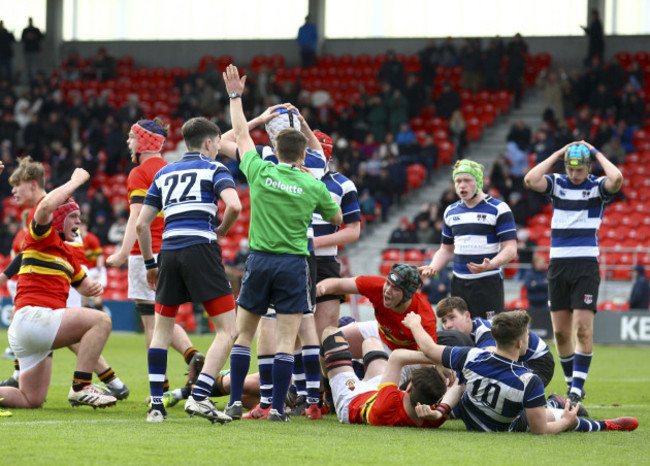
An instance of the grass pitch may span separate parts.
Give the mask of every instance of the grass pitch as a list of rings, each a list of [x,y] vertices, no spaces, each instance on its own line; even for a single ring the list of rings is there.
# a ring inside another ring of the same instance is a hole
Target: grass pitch
[[[182,403],[168,410],[168,418],[163,424],[147,424],[144,401],[148,393],[146,354],[143,334],[112,334],[104,353],[105,358],[132,390],[129,399],[112,408],[94,410],[88,407],[73,408],[66,402],[75,364],[75,356],[68,349],[55,352],[52,380],[45,408],[36,410],[12,410],[13,418],[0,418],[0,451],[3,464],[220,464],[508,464],[650,464],[648,453],[650,416],[650,348],[597,346],[586,386],[587,396],[585,403],[593,419],[613,418],[626,415],[638,417],[641,426],[634,432],[566,433],[555,436],[533,436],[529,434],[491,434],[466,432],[462,421],[449,421],[439,429],[422,429],[340,425],[335,416],[327,416],[319,422],[296,417],[288,424],[259,421],[240,421],[221,426],[200,418],[190,418],[183,412]],[[174,388],[184,383],[185,365],[180,355],[172,351],[169,355],[169,375]],[[556,375],[546,392],[565,393],[560,366],[556,363]],[[210,343],[211,335],[191,336],[195,346],[205,353]],[[0,380],[12,373],[12,361],[0,360]],[[1,331],[0,342],[6,342],[6,331]],[[215,400],[221,409],[226,398]]]

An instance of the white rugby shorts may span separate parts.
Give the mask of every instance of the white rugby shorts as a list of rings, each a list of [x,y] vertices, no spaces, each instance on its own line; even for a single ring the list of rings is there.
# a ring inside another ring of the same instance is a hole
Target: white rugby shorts
[[[155,300],[155,292],[148,285],[146,277],[146,269],[144,265],[144,261],[142,255],[130,255],[128,261],[128,298],[131,299],[144,300],[154,302]],[[158,255],[154,253],[154,258],[157,260]]]
[[[27,371],[43,361],[49,354],[59,329],[66,309],[54,309],[36,306],[26,306],[16,311],[14,315],[8,331],[8,338],[10,346],[19,361],[21,371]]]

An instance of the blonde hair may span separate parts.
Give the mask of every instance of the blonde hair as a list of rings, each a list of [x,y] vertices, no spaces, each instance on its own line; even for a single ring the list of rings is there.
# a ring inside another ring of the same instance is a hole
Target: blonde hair
[[[34,161],[29,155],[20,160],[19,164],[12,174],[9,179],[11,186],[17,186],[22,182],[36,181],[40,189],[45,189],[45,169],[42,163]]]

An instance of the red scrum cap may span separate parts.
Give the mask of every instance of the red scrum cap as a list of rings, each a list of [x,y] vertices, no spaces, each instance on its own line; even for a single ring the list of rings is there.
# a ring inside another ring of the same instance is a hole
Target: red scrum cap
[[[58,207],[53,213],[53,220],[52,224],[54,229],[56,233],[63,233],[64,227],[64,222],[66,217],[70,214],[75,211],[79,211],[80,209],[79,205],[70,197],[66,202]]]
[[[314,130],[313,133],[322,145],[324,153],[326,157],[327,161],[329,161],[331,157],[333,149],[333,144],[330,136],[318,130]]]
[[[143,153],[147,152],[152,153],[158,153],[162,151],[166,138],[166,134],[164,128],[156,122],[151,120],[140,120],[131,126],[131,131],[137,136],[137,153]]]

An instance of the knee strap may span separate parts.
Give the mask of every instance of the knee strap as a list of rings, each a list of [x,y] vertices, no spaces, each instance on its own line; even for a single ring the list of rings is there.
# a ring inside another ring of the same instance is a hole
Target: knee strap
[[[155,313],[155,305],[151,303],[144,303],[140,302],[135,304],[135,310],[141,315],[154,315]]]
[[[325,363],[325,369],[328,371],[338,367],[351,366],[352,364],[352,358],[349,345],[342,332],[340,331],[327,337],[323,342],[321,349]]]
[[[381,350],[374,350],[367,352],[365,355],[364,353],[363,360],[366,371],[371,362],[378,359],[388,360],[388,356],[386,352]]]

